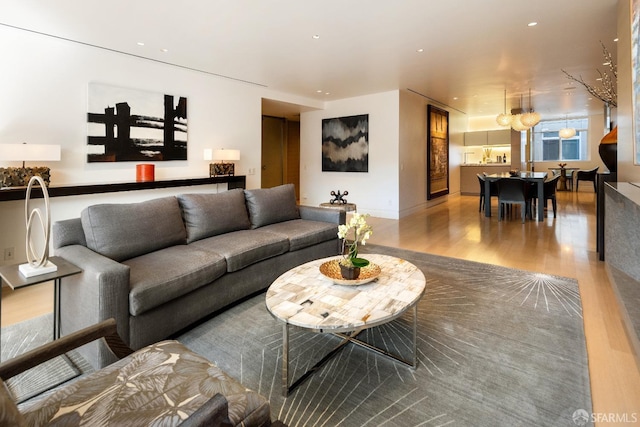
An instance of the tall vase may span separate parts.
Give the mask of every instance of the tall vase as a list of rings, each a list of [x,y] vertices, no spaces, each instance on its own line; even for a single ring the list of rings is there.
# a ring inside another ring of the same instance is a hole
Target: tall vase
[[[601,158],[603,162],[609,171],[613,173],[617,172],[617,125],[609,133],[604,136],[600,142],[598,151]]]

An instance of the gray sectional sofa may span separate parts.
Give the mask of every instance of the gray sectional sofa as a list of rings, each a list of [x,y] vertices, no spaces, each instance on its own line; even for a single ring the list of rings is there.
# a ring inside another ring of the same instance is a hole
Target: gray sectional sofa
[[[54,253],[83,269],[81,274],[64,278],[61,288],[61,331],[64,335],[112,317],[116,320],[119,334],[131,348],[137,349],[166,338],[213,313],[250,295],[267,288],[280,274],[295,266],[310,260],[338,254],[337,225],[345,222],[345,213],[336,210],[296,205],[293,184],[267,189],[243,190],[237,189],[215,194],[184,194],[137,203],[93,205],[83,210],[80,218],[55,222],[52,232]],[[112,354],[102,343],[80,349],[83,356],[97,369],[114,361]]]

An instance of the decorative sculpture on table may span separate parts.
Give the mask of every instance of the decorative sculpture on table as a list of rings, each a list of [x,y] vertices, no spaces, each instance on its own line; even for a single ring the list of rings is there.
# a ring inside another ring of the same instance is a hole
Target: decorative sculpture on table
[[[44,180],[39,176],[33,176],[30,180],[27,187],[25,201],[26,242],[26,254],[28,263],[19,265],[19,270],[21,274],[27,278],[57,271],[57,266],[48,260],[49,254],[49,237],[51,221],[50,214],[49,195]],[[37,182],[41,187],[44,199],[45,210],[44,219],[42,211],[38,208],[29,211],[29,203],[32,187]],[[34,245],[32,241],[32,228],[35,217],[39,219],[42,228],[42,232],[44,239],[44,245],[39,256],[34,249]]]
[[[335,197],[329,202],[332,204],[347,204],[347,199],[344,198],[344,196],[348,195],[348,191],[343,191],[345,192],[341,194],[340,190],[336,191],[338,192],[332,191],[331,191],[330,195]]]

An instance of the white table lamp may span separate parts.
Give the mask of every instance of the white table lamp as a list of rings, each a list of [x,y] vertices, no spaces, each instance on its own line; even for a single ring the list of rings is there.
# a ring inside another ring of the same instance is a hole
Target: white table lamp
[[[222,163],[216,163],[210,164],[210,176],[233,176],[235,171],[234,170],[234,163],[224,163],[224,161],[235,161],[240,160],[240,151],[233,149],[216,149],[211,154],[211,160],[220,160]],[[207,154],[205,149],[205,156]]]
[[[50,169],[44,166],[34,167],[25,167],[25,161],[59,161],[61,157],[61,149],[60,145],[46,144],[0,144],[0,162],[11,161],[22,161],[22,167],[0,167],[0,186],[4,187],[27,186],[32,176],[41,176],[46,185],[49,185],[50,175]]]

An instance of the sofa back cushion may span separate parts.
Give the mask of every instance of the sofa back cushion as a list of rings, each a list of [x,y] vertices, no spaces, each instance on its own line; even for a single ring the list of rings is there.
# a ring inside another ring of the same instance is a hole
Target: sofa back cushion
[[[234,231],[251,228],[246,206],[244,194],[242,189],[234,189],[225,192],[210,194],[184,194],[177,196],[181,209],[187,233],[187,239],[189,243],[201,239]]]
[[[171,196],[138,203],[124,204],[102,204],[90,206],[83,210],[81,214],[81,220],[87,243],[87,247],[98,253],[117,261],[121,261],[158,250],[167,247],[186,243],[186,231],[182,220],[180,208],[176,197]]]
[[[247,208],[251,224],[251,228],[256,228],[271,224],[300,218],[300,216],[296,202],[295,189],[293,184],[286,184],[277,187],[262,189],[244,190]]]

